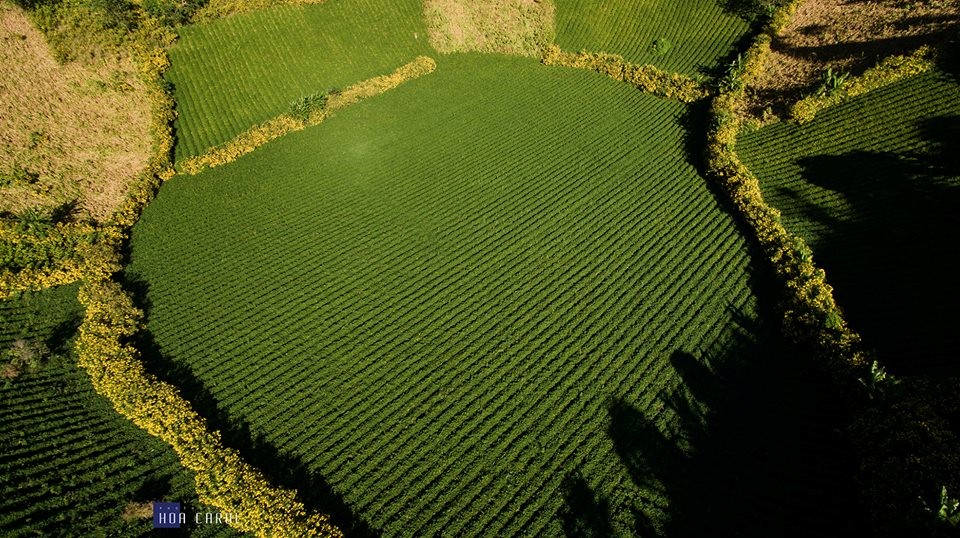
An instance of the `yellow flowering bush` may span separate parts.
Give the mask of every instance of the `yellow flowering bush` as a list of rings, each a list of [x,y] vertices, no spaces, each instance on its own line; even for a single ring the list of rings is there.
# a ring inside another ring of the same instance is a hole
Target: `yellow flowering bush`
[[[863,75],[847,80],[836,92],[825,95],[815,95],[806,97],[793,104],[790,109],[790,118],[800,123],[807,123],[813,120],[818,112],[825,108],[841,103],[845,100],[891,84],[901,79],[928,71],[934,66],[934,50],[925,46],[908,55],[897,55],[886,58],[874,67],[866,71]]]
[[[432,72],[437,66],[432,58],[421,56],[399,68],[390,74],[372,78],[350,86],[341,92],[329,95],[325,107],[313,110],[306,119],[287,113],[282,114],[247,130],[228,142],[210,149],[202,155],[185,160],[180,166],[182,173],[195,175],[206,169],[227,164],[273,140],[285,135],[322,122],[335,111],[370,97],[378,95],[398,86],[404,82]]]
[[[308,512],[292,490],[272,486],[263,474],[245,462],[235,450],[224,447],[218,432],[210,430],[206,422],[180,395],[176,388],[157,379],[146,371],[135,348],[127,343],[141,327],[142,314],[119,284],[109,279],[110,271],[119,267],[119,261],[109,248],[102,248],[99,259],[103,266],[97,275],[87,277],[80,288],[79,299],[86,311],[76,342],[78,365],[87,371],[96,391],[109,399],[117,411],[141,428],[171,445],[185,467],[195,472],[198,498],[201,502],[241,516],[233,523],[239,530],[263,536],[343,536],[339,529],[330,524],[327,516]]]
[[[708,93],[704,87],[692,78],[678,73],[671,73],[660,69],[652,65],[639,65],[626,62],[621,55],[586,52],[574,53],[563,51],[558,45],[548,45],[542,54],[541,61],[544,65],[556,65],[596,71],[616,80],[628,83],[648,93],[689,103],[706,97]]]

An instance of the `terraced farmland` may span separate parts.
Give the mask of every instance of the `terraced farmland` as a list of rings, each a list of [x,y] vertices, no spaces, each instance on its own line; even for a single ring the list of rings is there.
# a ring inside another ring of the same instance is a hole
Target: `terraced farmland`
[[[32,294],[0,303],[0,349],[7,351],[17,339],[41,339],[55,355],[43,370],[0,382],[0,532],[3,536],[102,535],[133,536],[147,535],[151,528],[149,519],[126,519],[122,516],[129,502],[143,502],[165,498],[196,504],[193,477],[183,471],[175,454],[165,445],[116,414],[109,402],[94,393],[86,375],[76,367],[69,355],[70,340],[82,314],[76,299],[76,285]],[[238,534],[223,526],[202,526],[191,529],[191,536],[234,536]]]
[[[960,167],[957,162],[960,112],[960,86],[952,75],[934,71],[861,96],[821,113],[812,123],[803,127],[788,123],[776,124],[740,138],[737,151],[760,179],[766,200],[782,211],[786,227],[810,241],[819,264],[825,269],[840,305],[846,309],[852,324],[895,370],[903,373],[960,372],[955,352],[960,341],[955,328],[960,321],[955,308],[960,298],[960,257],[956,232],[960,227],[956,211],[960,197]]]
[[[340,88],[367,78],[388,73],[419,55],[430,52],[421,15],[421,3],[416,1],[362,0],[358,1],[331,1],[320,5],[280,6],[235,16],[211,23],[183,28],[177,43],[170,51],[172,66],[167,76],[175,86],[178,113],[176,159],[198,155],[211,146],[227,141],[249,127],[285,111],[290,102],[302,96],[333,88]]]
[[[650,527],[670,532],[737,532],[766,535],[836,524],[849,480],[842,449],[829,435],[833,401],[755,321],[761,308],[751,285],[763,290],[762,276],[753,274],[747,244],[685,155],[685,108],[590,72],[539,66],[535,60],[473,55],[441,57],[437,72],[338,113],[321,125],[287,136],[225,166],[168,182],[134,229],[128,278],[145,290],[154,367],[175,370],[217,407],[205,412],[228,419],[253,445],[273,447],[272,460],[305,464],[302,484],[329,483],[335,500],[315,501],[349,530],[366,525],[387,535],[556,535],[587,526],[630,534]],[[718,510],[701,510],[707,498]]]
[[[589,0],[556,0],[556,41],[562,48],[572,51],[588,50],[620,54],[628,61],[643,64],[650,63],[667,70],[693,75],[716,66],[719,60],[735,52],[734,45],[747,33],[748,25],[738,17],[724,11],[716,0],[618,0],[606,2],[597,2]]]

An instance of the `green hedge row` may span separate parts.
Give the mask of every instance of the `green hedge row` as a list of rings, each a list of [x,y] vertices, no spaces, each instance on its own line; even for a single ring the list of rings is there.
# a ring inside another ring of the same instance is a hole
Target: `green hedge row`
[[[262,473],[245,462],[237,451],[224,447],[218,432],[211,431],[206,422],[179,393],[175,387],[160,381],[145,371],[137,350],[128,343],[140,328],[142,314],[113,276],[122,269],[120,253],[131,228],[164,181],[175,174],[172,166],[174,102],[171,90],[163,75],[170,64],[166,51],[176,37],[169,23],[142,8],[128,6],[127,14],[133,22],[125,31],[121,47],[132,54],[147,88],[151,111],[152,154],[147,167],[131,187],[124,201],[107,222],[93,232],[98,240],[82,245],[79,261],[60,265],[49,271],[23,271],[2,277],[0,292],[6,293],[11,284],[22,287],[44,287],[82,279],[79,297],[85,312],[76,343],[78,365],[88,373],[97,392],[108,398],[117,411],[140,427],[170,444],[185,467],[195,472],[198,500],[225,513],[243,514],[238,520],[231,522],[237,529],[263,536],[343,536],[325,514],[310,513],[298,499],[296,491],[272,486]],[[63,34],[56,28],[45,28],[50,34],[62,39]]]
[[[550,45],[544,50],[540,61],[545,65],[556,65],[596,71],[619,81],[626,82],[646,92],[688,103],[707,97],[708,93],[704,87],[695,80],[685,75],[664,71],[652,65],[637,65],[626,62],[622,56],[614,54],[586,52],[574,53],[563,51],[556,45]]]
[[[706,159],[709,175],[722,186],[739,214],[747,222],[776,271],[785,291],[783,329],[788,338],[810,351],[831,376],[837,388],[848,398],[854,417],[847,433],[860,461],[859,483],[876,535],[893,536],[928,534],[950,535],[955,529],[937,518],[940,507],[933,499],[946,486],[955,498],[960,484],[960,443],[948,417],[960,415],[960,401],[952,382],[914,379],[897,384],[864,350],[859,337],[847,324],[824,274],[815,264],[810,249],[801,238],[791,235],[782,224],[779,211],[764,202],[757,178],[740,162],[735,151],[736,138],[743,124],[746,87],[762,72],[773,37],[783,29],[800,1],[795,0],[778,9],[743,57],[731,67],[730,79],[711,105]],[[837,100],[869,90],[927,67],[929,51],[920,51],[913,56],[892,58],[851,86],[839,96],[813,100],[799,106],[800,116],[809,115]]]

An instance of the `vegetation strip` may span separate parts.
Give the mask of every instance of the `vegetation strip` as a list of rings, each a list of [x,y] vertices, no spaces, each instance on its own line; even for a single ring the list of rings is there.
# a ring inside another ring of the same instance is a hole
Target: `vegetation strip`
[[[434,71],[436,64],[432,58],[421,56],[389,74],[369,79],[353,85],[342,91],[316,98],[306,97],[294,103],[291,111],[280,115],[248,130],[227,143],[212,148],[202,155],[188,159],[181,164],[182,172],[191,175],[195,175],[206,169],[227,164],[269,142],[282,136],[322,122],[337,110],[390,90],[409,80],[414,79]]]
[[[736,139],[741,127],[746,85],[761,72],[773,36],[781,29],[799,2],[795,0],[780,9],[744,55],[734,61],[722,86],[722,92],[713,102],[710,113],[710,129],[708,133],[707,162],[708,170],[724,187],[735,207],[751,227],[764,252],[783,281],[787,294],[784,310],[784,328],[789,338],[796,342],[811,346],[827,359],[842,383],[854,382],[856,373],[868,364],[867,358],[860,349],[860,337],[848,327],[827,283],[825,273],[814,264],[811,252],[801,238],[791,235],[782,224],[779,212],[764,201],[757,178],[741,163],[734,150]]]
[[[883,59],[877,66],[866,71],[863,75],[845,81],[834,91],[806,97],[793,104],[790,109],[790,118],[802,124],[812,121],[818,112],[825,108],[839,104],[845,100],[891,84],[901,79],[928,71],[934,66],[934,51],[930,48],[925,46],[908,55],[897,55]]]
[[[950,423],[937,411],[942,402],[946,415],[958,409],[955,394],[945,397],[942,389],[923,379],[907,390],[895,391],[898,381],[887,375],[883,367],[863,350],[860,336],[849,328],[834,298],[824,272],[814,264],[811,251],[800,237],[791,235],[782,224],[779,211],[767,205],[762,196],[758,180],[740,161],[734,149],[746,106],[745,87],[762,71],[773,37],[782,29],[799,2],[795,0],[779,8],[746,53],[731,64],[729,73],[711,107],[707,154],[708,172],[723,186],[737,210],[752,229],[758,241],[783,283],[786,294],[784,309],[784,332],[791,340],[809,349],[824,366],[853,411],[853,420],[847,431],[856,450],[860,465],[860,487],[877,532],[890,532],[890,525],[904,525],[903,532],[937,524],[936,506],[931,510],[923,497],[918,499],[916,493],[955,480],[953,473],[960,463],[951,448],[956,442]],[[941,496],[940,519],[956,510],[955,500],[947,496],[945,487]],[[929,515],[917,507],[923,505]]]
[[[19,292],[38,289],[75,282],[81,278],[85,253],[98,234],[94,226],[83,223],[60,223],[52,226],[47,221],[29,222],[22,221],[0,225],[0,263],[4,269],[0,273],[0,300]]]
[[[625,61],[622,56],[614,54],[586,52],[574,53],[563,51],[556,45],[550,45],[544,51],[541,60],[544,65],[556,65],[596,71],[616,80],[629,83],[646,92],[687,103],[694,102],[707,96],[708,92],[702,85],[692,78],[682,74],[666,72],[653,65],[636,65]]]
[[[268,536],[342,536],[341,532],[327,521],[329,516],[308,512],[293,490],[271,486],[263,474],[242,460],[238,452],[223,446],[219,434],[209,430],[206,423],[179,394],[177,389],[146,372],[136,349],[127,343],[139,328],[139,313],[130,297],[112,277],[122,268],[120,253],[129,231],[162,182],[172,176],[171,157],[173,148],[172,123],[175,116],[173,98],[163,76],[170,65],[166,50],[175,38],[171,30],[142,11],[136,11],[140,25],[128,42],[147,90],[151,105],[151,128],[153,151],[147,168],[132,186],[123,204],[99,230],[98,242],[88,245],[82,266],[69,264],[51,271],[35,271],[8,278],[21,287],[40,287],[82,279],[79,296],[85,311],[76,345],[78,365],[90,375],[95,390],[110,400],[117,411],[138,426],[171,445],[185,467],[196,472],[196,486],[199,501],[225,512],[245,515],[230,523],[240,530]],[[389,84],[389,80],[373,84],[377,89]],[[361,88],[349,95],[365,95]]]

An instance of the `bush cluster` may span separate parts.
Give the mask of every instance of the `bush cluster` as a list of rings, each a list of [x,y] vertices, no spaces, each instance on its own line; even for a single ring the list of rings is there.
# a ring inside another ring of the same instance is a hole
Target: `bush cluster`
[[[616,80],[629,83],[646,92],[687,103],[696,101],[707,96],[707,91],[695,80],[685,75],[664,71],[652,65],[639,65],[626,62],[622,56],[614,54],[586,52],[574,53],[563,51],[558,45],[550,45],[544,49],[541,60],[544,65],[555,65],[592,70],[608,76]]]
[[[404,82],[431,72],[435,69],[436,65],[432,58],[421,56],[399,68],[390,74],[372,78],[353,85],[341,91],[313,95],[301,98],[293,103],[290,111],[251,128],[226,143],[212,148],[202,155],[185,160],[180,166],[181,171],[186,174],[195,175],[206,169],[227,164],[271,141],[287,134],[320,123],[336,110],[392,89]]]
[[[0,226],[0,300],[18,292],[74,282],[80,279],[87,246],[96,241],[98,234],[94,227],[85,223],[52,223],[44,221],[27,225],[19,221],[1,221]]]
[[[818,112],[828,107],[833,106],[849,98],[857,96],[890,84],[904,78],[925,72],[934,66],[934,55],[933,50],[925,46],[918,49],[913,54],[892,56],[883,60],[860,76],[846,80],[835,91],[821,93],[803,98],[792,105],[790,109],[790,118],[802,124],[812,121]]]
[[[764,202],[757,178],[739,161],[734,148],[742,123],[746,86],[762,71],[772,38],[784,28],[798,2],[794,0],[776,11],[738,64],[732,67],[741,80],[713,99],[707,149],[707,172],[723,186],[735,208],[751,228],[775,269],[785,289],[784,330],[789,339],[813,352],[851,404],[855,417],[848,433],[859,456],[861,490],[878,534],[914,533],[919,529],[936,532],[941,524],[932,513],[923,513],[920,500],[925,492],[939,492],[947,481],[954,490],[960,486],[960,459],[956,449],[960,443],[945,416],[960,414],[960,400],[952,386],[948,391],[953,397],[939,397],[919,379],[893,390],[866,390],[887,378],[876,374],[884,370],[863,350],[859,336],[848,327],[822,271],[814,263],[810,248],[798,237],[792,236],[782,225],[779,212]],[[894,59],[885,64],[902,76],[926,62],[926,51],[911,58]],[[838,92],[846,96],[878,87],[885,78],[876,72]],[[952,402],[950,409],[940,409],[943,402]]]

